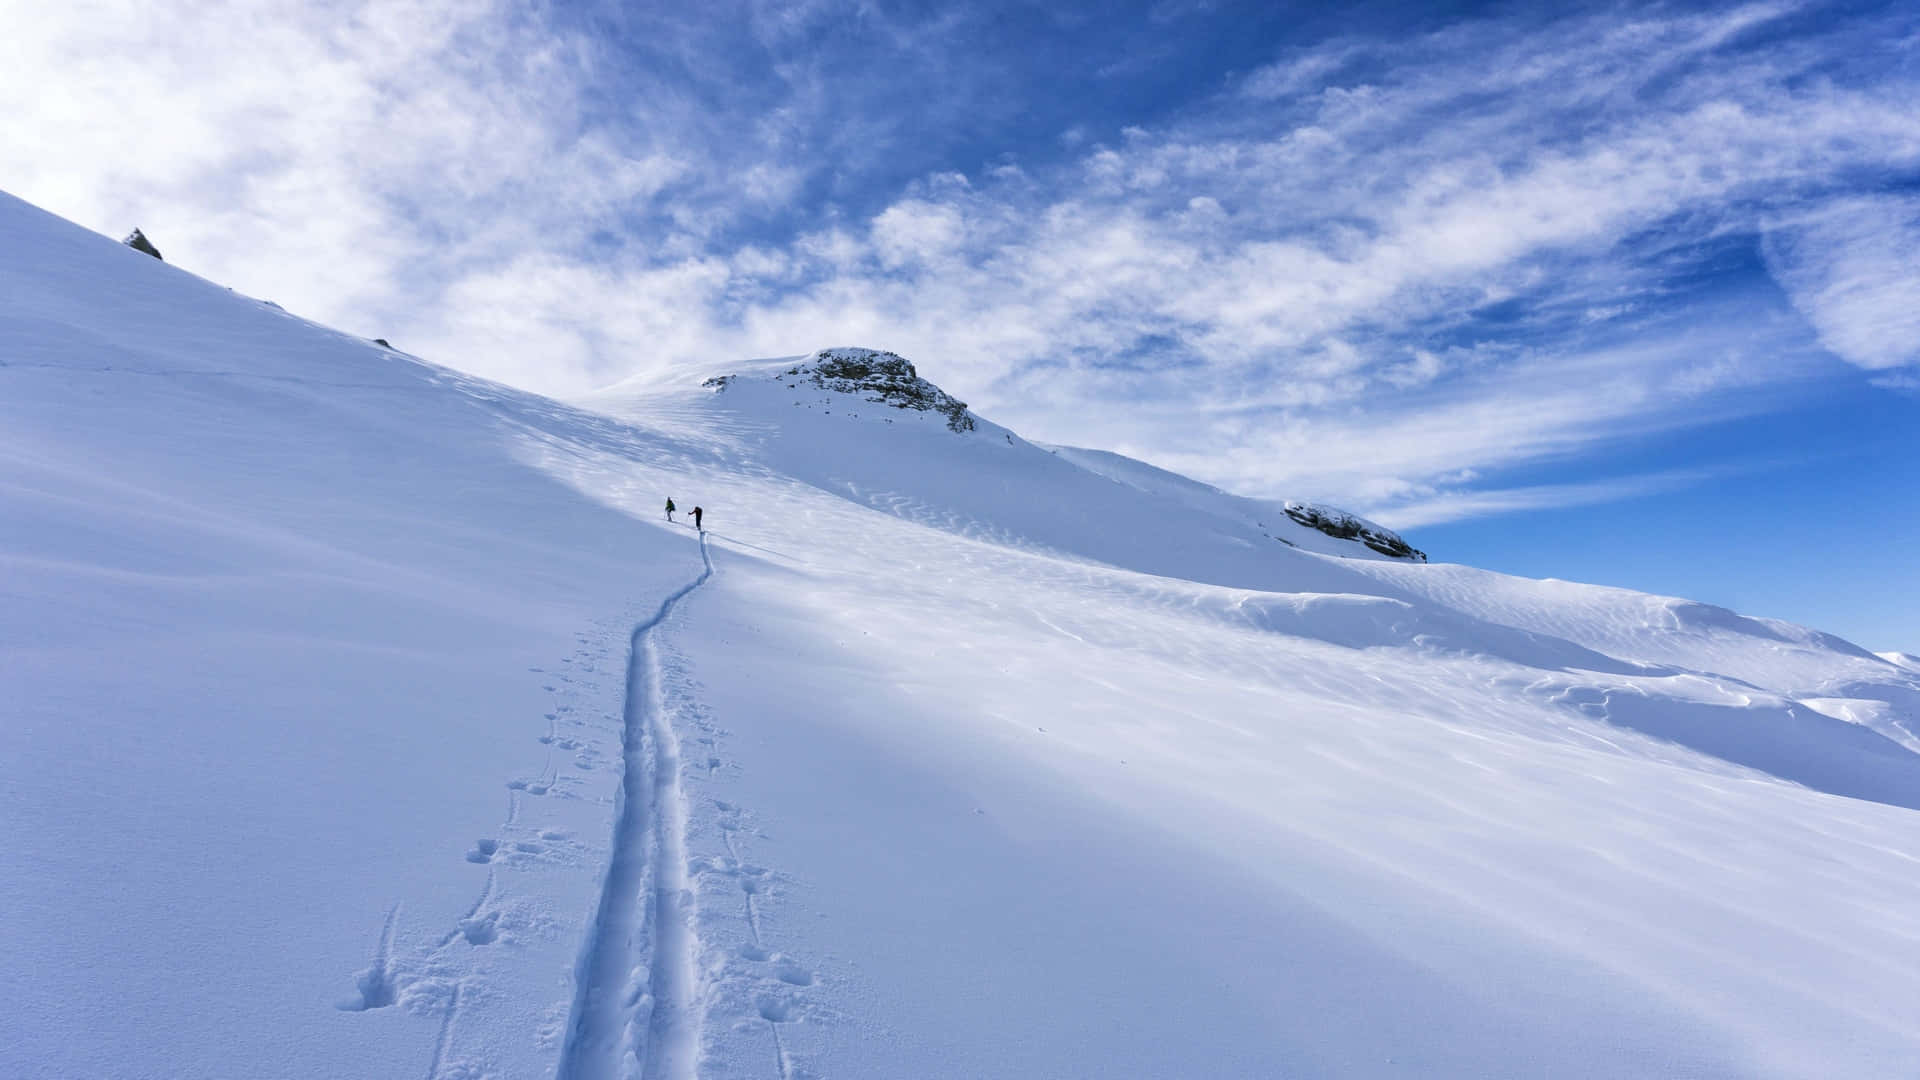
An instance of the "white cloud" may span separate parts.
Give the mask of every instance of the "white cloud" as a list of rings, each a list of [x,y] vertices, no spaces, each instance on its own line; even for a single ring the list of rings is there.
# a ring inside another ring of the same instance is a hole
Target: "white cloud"
[[[350,328],[392,316],[449,266],[539,243],[549,232],[574,237],[593,219],[651,198],[681,169],[669,156],[578,124],[579,62],[575,43],[533,32],[504,3],[314,4],[228,2],[177,6],[99,1],[80,6],[9,4],[1,15],[9,29],[0,75],[11,103],[6,174],[13,192],[87,223],[116,231],[138,222],[186,266]]]
[[[1256,100],[1269,101],[1289,98],[1311,89],[1316,89],[1354,58],[1359,51],[1352,47],[1331,46],[1323,44],[1317,48],[1299,51],[1286,59],[1269,64],[1250,73],[1241,84],[1241,93]]]
[[[1920,199],[1892,196],[1836,200],[1772,225],[1764,243],[1769,268],[1818,332],[1823,345],[1848,362],[1874,371],[1920,363]]]
[[[1533,486],[1503,489],[1461,490],[1437,490],[1417,495],[1389,509],[1371,512],[1388,528],[1408,530],[1470,519],[1535,510],[1556,509],[1612,502],[1669,491],[1681,490],[1719,477],[1720,471],[1703,469],[1667,472],[1586,483]]]
[[[910,199],[892,205],[872,220],[870,232],[871,241],[881,262],[890,269],[912,264],[939,263],[960,246],[965,226],[959,208]]]

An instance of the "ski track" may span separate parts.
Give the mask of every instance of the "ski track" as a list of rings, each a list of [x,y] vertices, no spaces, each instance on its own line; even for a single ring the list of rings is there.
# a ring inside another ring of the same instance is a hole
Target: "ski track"
[[[395,1000],[393,972],[393,948],[401,904],[398,900],[388,909],[372,965],[358,976],[355,984],[359,999],[341,1002],[336,1006],[342,1011],[363,1012],[392,1005]]]
[[[695,1005],[697,971],[685,840],[686,808],[680,784],[678,740],[663,704],[658,657],[651,635],[682,599],[709,579],[714,571],[705,533],[700,537],[701,574],[666,598],[654,615],[632,632],[622,736],[623,775],[617,799],[610,855],[600,899],[577,966],[575,999],[557,1074],[560,1080],[605,1080],[636,1075],[651,1080],[696,1076],[700,1020]]]
[[[452,988],[444,1017],[436,1040],[435,1049],[426,1074],[426,1080],[440,1080],[444,1063],[448,1060],[448,1056],[450,1052],[455,1021],[459,1012],[460,984],[456,982]]]

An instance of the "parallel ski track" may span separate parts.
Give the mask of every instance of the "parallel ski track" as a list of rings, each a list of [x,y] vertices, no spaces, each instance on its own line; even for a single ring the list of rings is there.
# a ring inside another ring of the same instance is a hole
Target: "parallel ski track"
[[[700,536],[701,574],[666,598],[652,617],[636,626],[632,634],[623,720],[623,776],[617,799],[610,858],[598,905],[578,963],[572,1015],[557,1074],[560,1080],[611,1080],[636,1076],[652,1080],[689,1080],[696,1075],[700,1019],[694,1003],[697,975],[685,842],[686,810],[680,786],[678,738],[665,711],[653,634],[681,600],[709,580],[714,570],[705,533]]]

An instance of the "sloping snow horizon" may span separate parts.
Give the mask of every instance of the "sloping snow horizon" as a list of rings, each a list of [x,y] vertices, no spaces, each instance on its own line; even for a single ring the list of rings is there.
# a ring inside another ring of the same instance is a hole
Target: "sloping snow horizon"
[[[985,418],[802,377],[810,357],[715,364],[716,385],[629,383],[565,404],[488,382],[304,321],[0,195],[0,569],[7,599],[0,625],[0,806],[18,841],[0,864],[0,984],[16,1004],[0,1075],[254,1077],[1066,1077],[1906,1076],[1920,1056],[1920,933],[1911,899],[1920,883],[1920,662],[1809,629],[1675,598],[1396,557],[1302,524],[1282,505],[1240,498],[1115,454],[1031,443]]]

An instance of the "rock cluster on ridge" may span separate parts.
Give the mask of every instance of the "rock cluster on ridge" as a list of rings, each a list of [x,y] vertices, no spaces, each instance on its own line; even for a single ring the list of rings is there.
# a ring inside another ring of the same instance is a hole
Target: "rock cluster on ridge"
[[[160,252],[137,226],[123,241],[125,245],[158,259],[165,261]]]
[[[956,432],[974,431],[975,423],[967,411],[967,405],[919,376],[910,362],[895,353],[858,347],[820,349],[804,363],[786,371],[786,377],[805,379],[820,388],[836,392],[862,394],[871,402],[899,408],[939,412],[947,417],[947,427]]]
[[[1426,554],[1408,544],[1397,533],[1342,511],[1306,503],[1288,501],[1284,508],[1288,516],[1297,523],[1336,538],[1359,541],[1371,550],[1387,556],[1426,561]]]

